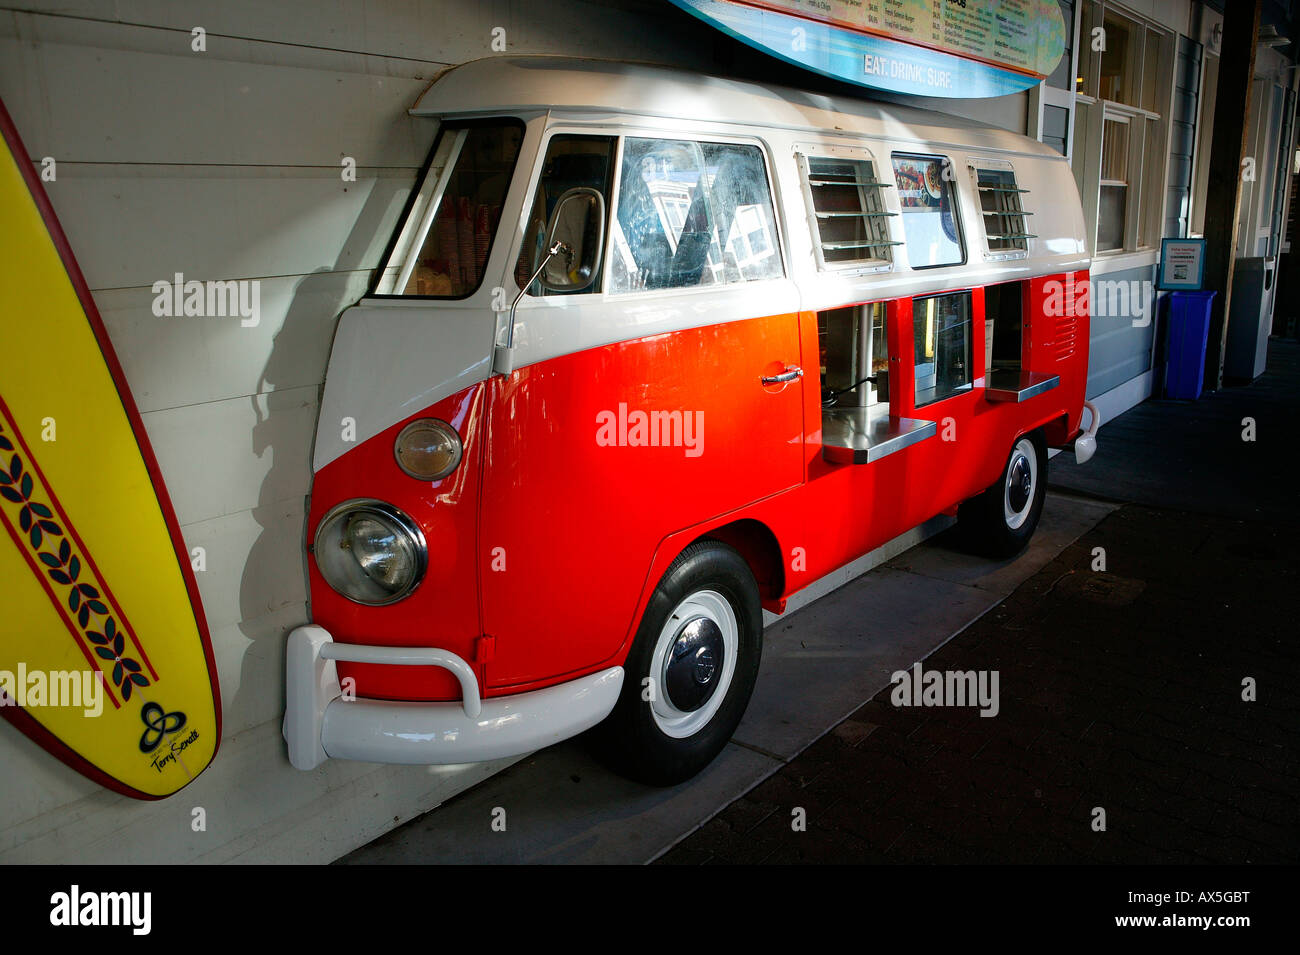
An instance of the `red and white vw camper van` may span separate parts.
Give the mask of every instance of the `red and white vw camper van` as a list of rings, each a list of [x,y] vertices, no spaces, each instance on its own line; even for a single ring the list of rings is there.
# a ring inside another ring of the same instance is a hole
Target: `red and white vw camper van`
[[[1087,367],[1089,259],[1078,193],[1065,158],[1024,136],[923,111],[619,63],[505,55],[466,64],[441,75],[412,110],[439,126],[430,156],[368,296],[341,316],[320,407],[307,533],[312,621],[288,637],[286,737],[293,765],[308,770],[328,758],[423,764],[467,763],[528,752],[591,728],[618,768],[649,783],[671,783],[692,776],[718,753],[741,719],[759,670],[763,608],[781,613],[790,594],[936,514],[956,514],[966,534],[993,555],[1014,555],[1032,535],[1043,504],[1048,448],[1072,446],[1085,459],[1095,444],[1081,429]]]

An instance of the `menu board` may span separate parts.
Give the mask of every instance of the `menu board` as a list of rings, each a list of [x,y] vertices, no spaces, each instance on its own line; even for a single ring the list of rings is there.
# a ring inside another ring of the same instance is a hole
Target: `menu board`
[[[1042,77],[1053,71],[1065,48],[1065,27],[1057,0],[899,0],[748,0],[753,5],[926,47]]]

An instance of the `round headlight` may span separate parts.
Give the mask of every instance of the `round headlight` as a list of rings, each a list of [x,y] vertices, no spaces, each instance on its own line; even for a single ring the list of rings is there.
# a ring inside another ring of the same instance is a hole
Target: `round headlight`
[[[371,499],[355,499],[336,506],[323,517],[318,527],[312,549],[319,569],[326,582],[341,595],[358,603],[375,606],[393,603],[407,596],[420,583],[427,565],[427,547],[422,531],[407,515],[389,504]]]
[[[394,451],[397,462],[406,474],[416,479],[430,481],[441,479],[451,473],[458,466],[462,453],[462,442],[456,430],[448,423],[438,419],[429,418],[413,421],[402,429],[395,440]]]

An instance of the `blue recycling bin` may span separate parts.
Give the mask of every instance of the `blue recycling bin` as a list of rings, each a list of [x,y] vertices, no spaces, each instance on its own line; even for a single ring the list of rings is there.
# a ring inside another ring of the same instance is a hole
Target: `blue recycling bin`
[[[1169,322],[1168,355],[1165,379],[1165,397],[1180,400],[1196,400],[1201,396],[1212,304],[1216,291],[1173,291],[1169,296]]]

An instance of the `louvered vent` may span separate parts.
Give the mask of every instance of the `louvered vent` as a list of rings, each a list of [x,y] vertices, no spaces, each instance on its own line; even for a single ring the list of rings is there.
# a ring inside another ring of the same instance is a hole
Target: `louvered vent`
[[[892,248],[902,242],[891,239],[887,222],[895,214],[885,210],[879,191],[893,185],[877,178],[873,161],[868,159],[843,159],[800,156],[801,166],[811,205],[819,267],[823,269],[854,267],[888,267],[892,261]]]
[[[1027,218],[1033,214],[1025,209],[1022,199],[1030,191],[1017,185],[1014,172],[1009,168],[987,168],[976,166],[976,179],[990,256],[996,258],[1009,258],[1027,254],[1029,240],[1038,237],[1027,230]]]

